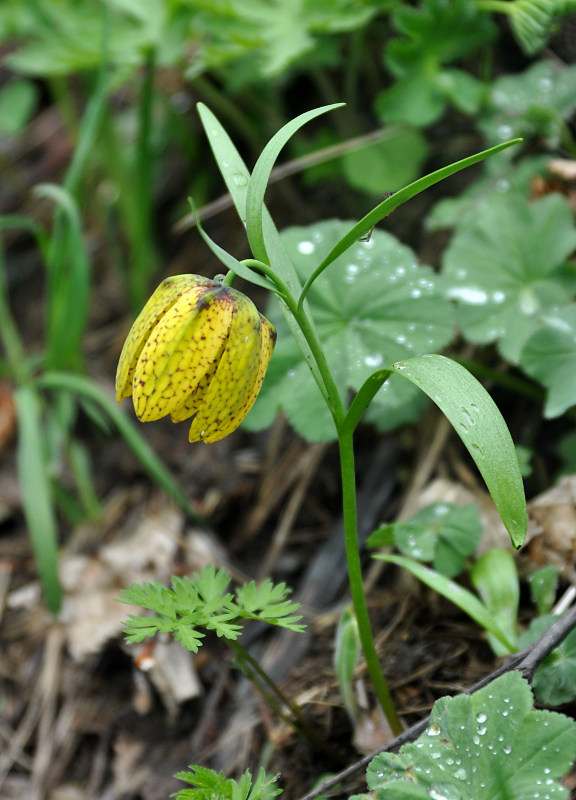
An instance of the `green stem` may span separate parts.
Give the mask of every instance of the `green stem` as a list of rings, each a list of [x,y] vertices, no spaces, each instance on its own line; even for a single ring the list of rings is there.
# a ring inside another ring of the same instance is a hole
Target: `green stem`
[[[404,729],[398,716],[386,681],[380,666],[372,634],[363,582],[358,540],[356,497],[356,485],[353,443],[353,431],[348,433],[339,432],[339,444],[343,498],[343,512],[345,544],[351,594],[358,627],[359,636],[369,674],[379,701],[393,733],[397,736]]]
[[[343,513],[345,546],[351,595],[358,624],[360,640],[367,666],[377,697],[392,730],[397,735],[403,728],[394,706],[386,680],[379,664],[369,619],[363,583],[358,539],[356,497],[356,486],[353,441],[354,426],[344,430],[343,424],[346,417],[346,409],[342,401],[320,342],[309,320],[304,308],[300,308],[292,296],[288,294],[287,303],[298,323],[314,357],[327,393],[327,401],[337,429],[340,453],[343,499]]]
[[[252,671],[257,674],[264,684],[269,687],[273,694],[291,713],[294,719],[283,713],[281,708],[274,703],[274,710],[301,735],[303,735],[318,748],[334,757],[333,752],[318,734],[297,703],[289,699],[258,662],[245,648],[236,641],[230,639],[229,643],[239,659],[249,666]],[[252,676],[248,676],[252,682],[268,703],[272,699]]]
[[[270,266],[249,258],[242,263],[255,268],[267,275],[275,284],[303,334],[314,359],[323,385],[319,385],[333,417],[338,436],[341,464],[345,545],[351,594],[358,625],[360,639],[367,666],[377,697],[392,730],[397,735],[403,728],[394,706],[387,683],[379,664],[371,629],[363,583],[358,538],[357,522],[355,470],[353,444],[354,425],[344,425],[346,417],[346,408],[341,398],[320,341],[304,307],[299,305],[284,282],[276,276]],[[231,281],[230,272],[224,280]]]

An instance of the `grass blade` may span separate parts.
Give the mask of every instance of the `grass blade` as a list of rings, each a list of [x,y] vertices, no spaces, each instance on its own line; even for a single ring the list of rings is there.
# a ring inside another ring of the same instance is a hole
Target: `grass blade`
[[[15,392],[15,401],[17,413],[19,434],[17,452],[17,470],[25,517],[30,535],[47,607],[51,612],[56,613],[60,610],[62,593],[58,572],[58,558],[57,529],[51,491],[43,445],[42,434],[43,429],[39,396],[34,389],[26,385]]]

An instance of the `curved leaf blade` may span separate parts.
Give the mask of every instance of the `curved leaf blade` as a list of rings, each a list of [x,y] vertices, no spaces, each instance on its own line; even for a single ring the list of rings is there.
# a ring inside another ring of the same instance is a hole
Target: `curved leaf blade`
[[[344,103],[337,103],[313,109],[300,115],[283,126],[272,138],[265,147],[255,165],[248,186],[246,200],[246,226],[248,239],[254,258],[270,264],[265,246],[263,222],[264,218],[264,196],[272,170],[280,152],[292,136],[303,126],[314,118],[344,105]]]
[[[515,448],[506,424],[493,400],[482,386],[466,369],[456,362],[441,355],[423,355],[393,364],[390,368],[422,389],[438,406],[448,419],[468,450],[483,477],[497,509],[509,533],[514,547],[519,548],[525,540],[527,523],[526,506],[522,480]]]
[[[263,276],[248,267],[215,242],[207,233],[204,229],[199,218],[196,207],[192,198],[189,198],[189,203],[195,219],[196,226],[202,238],[209,248],[213,253],[227,269],[235,273],[248,282],[274,292],[278,292],[277,287]]]
[[[407,557],[389,554],[374,554],[373,558],[398,565],[405,569],[432,589],[446,598],[456,605],[502,644],[507,652],[512,653],[516,651],[516,647],[507,637],[505,632],[501,627],[498,621],[490,612],[477,596],[445,576]]]
[[[333,247],[307,281],[299,298],[299,306],[301,306],[311,286],[319,275],[343,253],[371,229],[375,225],[401,205],[432,186],[459,171],[473,165],[502,150],[520,142],[522,139],[514,139],[451,164],[425,176],[415,181],[387,198],[366,215],[348,231],[346,235]]]

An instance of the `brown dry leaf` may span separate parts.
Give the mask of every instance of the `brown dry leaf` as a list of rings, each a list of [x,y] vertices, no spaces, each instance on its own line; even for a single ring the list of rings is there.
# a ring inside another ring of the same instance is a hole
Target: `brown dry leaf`
[[[162,699],[170,719],[174,720],[181,704],[202,694],[202,687],[194,668],[193,655],[189,652],[179,643],[173,640],[166,640],[160,639],[148,657],[146,663],[146,671]]]
[[[178,547],[183,518],[182,512],[173,508],[166,508],[153,515],[148,513],[129,537],[101,548],[99,558],[82,555],[64,555],[61,562],[61,578],[65,593],[61,618],[65,624],[69,650],[74,660],[79,661],[100,651],[107,641],[120,634],[122,621],[127,615],[126,605],[116,602],[121,589],[136,581],[153,580],[167,580],[170,575]]]
[[[365,755],[383,747],[394,738],[394,734],[391,729],[381,708],[377,706],[370,712],[362,711],[356,721],[354,729],[353,743],[356,750],[361,754]]]
[[[363,680],[358,680],[355,685],[358,707],[358,712],[354,724],[353,745],[360,754],[367,754],[383,747],[394,738],[394,734],[379,704],[371,707]]]
[[[576,160],[570,159],[552,159],[547,166],[550,173],[568,182],[576,182]]]
[[[557,567],[562,575],[573,582],[576,578],[575,566],[576,548],[576,475],[562,477],[558,484],[535,498],[528,504],[529,528],[529,537],[524,552],[532,562],[538,565],[552,564]]]
[[[152,766],[146,764],[145,753],[145,742],[140,739],[131,737],[128,733],[122,732],[116,738],[114,745],[114,754],[112,767],[114,788],[112,796],[116,798],[127,796],[133,797],[139,795],[142,788],[146,786],[151,776]]]
[[[565,197],[571,206],[573,213],[576,213],[576,160],[568,159],[555,159],[550,161],[547,165],[549,176],[544,177],[540,175],[536,175],[532,178],[531,185],[531,195],[533,199],[538,199],[550,194],[557,193]]]
[[[12,391],[9,385],[0,381],[0,451],[2,451],[11,438],[14,432],[16,425],[16,410]]]

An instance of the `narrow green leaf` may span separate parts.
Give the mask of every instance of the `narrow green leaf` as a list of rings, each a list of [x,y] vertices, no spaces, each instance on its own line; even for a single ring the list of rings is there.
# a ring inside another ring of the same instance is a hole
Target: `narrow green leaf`
[[[351,404],[342,425],[341,432],[343,434],[353,431],[359,423],[375,395],[392,374],[395,371],[391,369],[385,369],[376,371],[365,380]]]
[[[513,653],[516,649],[515,645],[510,641],[498,622],[476,595],[446,577],[416,561],[403,556],[383,554],[374,554],[373,558],[383,561],[396,564],[402,567],[435,591],[445,597],[457,606],[500,642],[506,648],[506,652]]]
[[[43,447],[43,429],[39,398],[36,391],[30,387],[26,386],[18,389],[15,394],[19,433],[17,455],[17,469],[25,516],[42,585],[46,605],[51,612],[56,613],[61,609],[61,588],[58,572],[58,555],[57,528],[46,462]]]
[[[499,548],[494,548],[484,553],[481,557],[477,559],[470,571],[470,577],[474,587],[482,599],[486,607],[498,622],[501,628],[506,634],[508,639],[517,647],[518,643],[517,618],[519,609],[520,589],[517,568],[514,558],[509,551]],[[497,656],[505,655],[506,651],[498,642],[490,641],[491,646]]]
[[[93,401],[108,415],[135,455],[149,474],[178,504],[193,521],[205,528],[206,524],[205,520],[192,508],[186,495],[158,457],[142,437],[132,422],[120,409],[110,396],[89,379],[83,376],[57,372],[51,372],[45,374],[38,379],[38,385],[45,389],[67,391]]]
[[[41,184],[35,188],[35,195],[52,199],[57,205],[52,241],[47,256],[48,286],[47,343],[47,363],[50,368],[80,367],[82,361],[81,343],[87,319],[90,289],[90,264],[82,233],[82,224],[78,206],[73,196],[64,188],[51,184]]]
[[[525,499],[522,480],[515,448],[506,424],[493,400],[479,382],[461,364],[439,355],[424,355],[395,363],[391,369],[421,388],[438,406],[448,419],[470,453],[483,477],[497,509],[510,535],[513,544],[517,549],[524,541],[527,523]]]
[[[223,178],[232,197],[241,220],[245,223],[247,195],[250,173],[228,135],[214,114],[204,104],[199,103],[197,108],[208,139]],[[274,271],[288,288],[293,297],[298,297],[301,291],[301,285],[294,267],[285,250],[273,221],[266,208],[263,210],[263,230],[266,249]],[[303,354],[310,369],[322,393],[326,395],[322,379],[308,345],[298,324],[281,300],[280,304],[288,325]]]
[[[337,626],[334,657],[334,666],[343,703],[350,720],[354,723],[358,717],[359,712],[353,684],[354,676],[361,650],[361,646],[358,629],[358,625],[353,608],[350,606],[345,609],[340,618]]]
[[[311,286],[318,276],[337,258],[371,229],[375,225],[401,205],[428,188],[461,170],[473,165],[500,151],[520,142],[522,139],[514,139],[491,148],[449,165],[419,179],[393,194],[377,206],[352,227],[349,231],[330,251],[307,281],[299,298],[300,307]]]
[[[345,105],[344,103],[338,103],[317,108],[304,113],[289,122],[278,131],[267,144],[257,161],[254,168],[248,185],[246,201],[246,224],[248,240],[255,258],[269,264],[268,256],[264,240],[263,220],[264,214],[264,198],[270,175],[280,152],[292,136],[305,124],[318,116]]]
[[[558,567],[551,564],[547,564],[531,573],[528,577],[532,600],[536,605],[539,615],[549,614],[554,604],[558,588],[559,572]]]
[[[195,219],[196,226],[202,238],[209,248],[225,267],[249,282],[271,291],[278,292],[277,288],[267,279],[248,267],[225,250],[220,246],[206,233],[201,224],[193,199],[189,197],[189,203]]]

